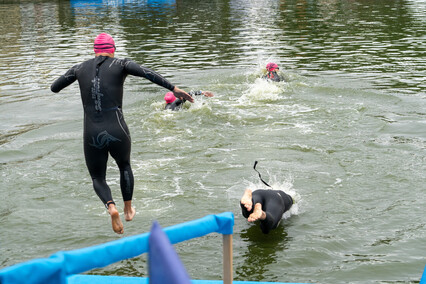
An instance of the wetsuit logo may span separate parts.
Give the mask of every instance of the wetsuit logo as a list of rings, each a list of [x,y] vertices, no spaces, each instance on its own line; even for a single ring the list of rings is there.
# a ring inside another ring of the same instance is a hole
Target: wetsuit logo
[[[118,141],[121,142],[121,140],[111,135],[106,131],[107,130],[101,132],[97,135],[96,140],[93,136],[92,139],[93,143],[89,143],[89,145],[99,149],[102,149],[108,146],[110,142],[114,142]]]
[[[100,91],[100,79],[97,75],[92,81],[93,85],[92,86],[91,93],[92,91],[92,99],[94,100],[95,110],[98,111],[102,111],[101,102],[102,97],[104,96]]]

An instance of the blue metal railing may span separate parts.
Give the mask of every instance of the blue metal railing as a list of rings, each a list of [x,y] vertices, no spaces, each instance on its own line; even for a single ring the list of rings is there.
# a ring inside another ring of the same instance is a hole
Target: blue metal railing
[[[47,258],[36,259],[9,267],[0,270],[0,284],[38,283],[49,284],[66,284],[68,276],[85,272],[97,268],[103,267],[122,260],[132,258],[148,252],[149,248],[148,240],[150,233],[146,233],[124,238],[99,245],[70,251],[60,251]],[[234,217],[232,212],[225,212],[217,215],[209,215],[199,219],[168,227],[164,229],[172,244],[203,236],[214,232],[226,235],[232,235],[234,222]]]

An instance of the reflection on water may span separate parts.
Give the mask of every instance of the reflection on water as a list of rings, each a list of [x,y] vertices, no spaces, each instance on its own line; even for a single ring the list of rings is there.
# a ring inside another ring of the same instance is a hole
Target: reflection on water
[[[291,239],[288,235],[283,225],[281,224],[274,230],[273,230],[268,234],[263,234],[260,229],[257,223],[243,230],[240,233],[241,240],[247,243],[247,248],[241,255],[243,262],[239,267],[235,266],[235,280],[241,280],[239,281],[250,279],[250,281],[261,281],[269,277],[265,277],[269,272],[268,266],[273,263],[282,262],[279,255],[287,248],[287,244]],[[279,276],[275,276],[271,281],[280,281]]]
[[[420,1],[389,1],[384,4],[378,1],[182,1],[83,1],[59,2],[53,5],[48,1],[0,6],[5,40],[2,47],[1,70],[6,76],[2,83],[3,88],[19,83],[22,87],[43,88],[42,79],[50,78],[57,73],[53,68],[61,68],[57,63],[75,63],[75,55],[86,57],[90,55],[92,40],[97,33],[104,30],[114,35],[118,46],[117,56],[128,56],[151,67],[161,66],[162,70],[168,71],[238,65],[238,69],[251,67],[270,59],[282,62],[284,68],[302,70],[313,75],[317,72],[345,72],[357,77],[372,80],[376,86],[391,88],[399,92],[412,93],[424,90],[424,80],[425,59],[422,55],[424,40],[421,35],[425,32],[424,18],[425,4]],[[11,68],[20,72],[10,72]]]

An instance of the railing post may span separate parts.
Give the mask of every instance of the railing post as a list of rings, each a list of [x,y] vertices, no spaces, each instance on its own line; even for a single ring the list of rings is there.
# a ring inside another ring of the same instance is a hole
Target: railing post
[[[232,240],[232,234],[223,234],[223,284],[232,284],[233,280],[233,261]]]

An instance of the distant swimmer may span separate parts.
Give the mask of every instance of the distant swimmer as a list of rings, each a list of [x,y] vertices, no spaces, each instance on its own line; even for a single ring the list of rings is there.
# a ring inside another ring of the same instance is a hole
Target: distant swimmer
[[[279,69],[278,65],[275,63],[271,62],[266,65],[267,74],[262,77],[262,78],[276,82],[284,81],[284,80],[277,72]]]
[[[272,230],[277,228],[282,218],[283,214],[289,210],[294,203],[292,197],[281,190],[267,189],[261,189],[253,190],[249,188],[245,190],[240,202],[240,206],[242,210],[242,215],[250,222],[260,221],[260,226],[261,230],[264,234],[268,234]],[[259,172],[259,176],[265,185],[270,186],[262,180]],[[255,162],[254,169],[255,169],[257,162]]]
[[[182,107],[186,100],[184,99],[176,98],[173,92],[167,92],[165,95],[164,99],[166,102],[165,110],[166,109],[174,110],[178,110]],[[213,97],[214,95],[212,92],[208,91],[200,91],[202,90],[196,91],[192,91],[192,89],[189,93],[190,97],[194,96],[203,95],[207,97]]]
[[[83,136],[85,161],[93,183],[94,190],[107,209],[111,217],[113,231],[119,234],[123,234],[124,228],[118,211],[112,196],[111,190],[106,181],[107,160],[110,154],[115,161],[120,171],[120,185],[124,206],[125,221],[131,221],[134,217],[136,212],[131,203],[134,189],[134,175],[130,164],[131,142],[130,133],[123,116],[122,106],[124,81],[127,75],[131,75],[145,78],[156,84],[169,90],[177,97],[182,100],[194,101],[190,95],[171,83],[159,74],[128,59],[113,58],[116,49],[114,40],[109,34],[101,33],[96,38],[94,42],[95,57],[73,67],[52,83],[51,90],[56,93],[78,80],[84,112],[84,131]]]

